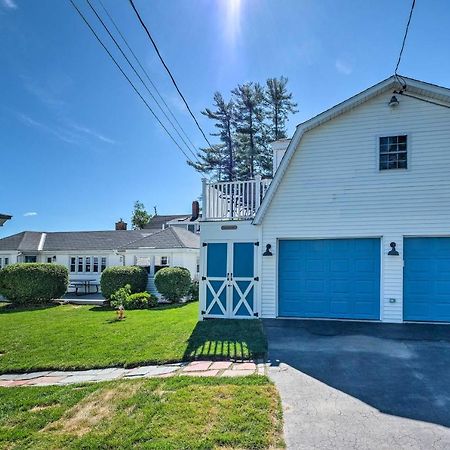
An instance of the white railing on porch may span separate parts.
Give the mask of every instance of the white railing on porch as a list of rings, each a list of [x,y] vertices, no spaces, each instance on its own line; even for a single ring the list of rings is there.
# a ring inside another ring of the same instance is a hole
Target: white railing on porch
[[[252,219],[255,215],[263,199],[272,179],[262,179],[257,175],[254,180],[229,182],[209,182],[205,179],[202,180],[203,184],[203,190],[202,195],[203,199],[202,220],[245,220]]]

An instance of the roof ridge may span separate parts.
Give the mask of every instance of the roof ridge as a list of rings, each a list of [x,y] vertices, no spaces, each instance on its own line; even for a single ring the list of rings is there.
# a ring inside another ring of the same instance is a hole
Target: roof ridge
[[[186,248],[185,241],[184,243],[178,234],[178,230],[174,231],[176,230],[173,229],[177,227],[169,227],[169,229],[171,229],[176,239],[183,248]]]

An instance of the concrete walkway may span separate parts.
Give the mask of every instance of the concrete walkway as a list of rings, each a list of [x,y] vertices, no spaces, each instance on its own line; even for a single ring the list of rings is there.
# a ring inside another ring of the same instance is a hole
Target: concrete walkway
[[[126,379],[177,376],[181,375],[196,376],[226,377],[245,376],[257,374],[261,375],[265,375],[265,364],[262,363],[250,362],[235,363],[227,361],[196,361],[188,363],[181,363],[161,365],[154,365],[138,367],[129,369],[119,368],[111,368],[80,371],[49,371],[15,374],[6,374],[0,375],[0,387],[35,386],[64,385],[89,382],[94,382],[109,381],[119,379]]]

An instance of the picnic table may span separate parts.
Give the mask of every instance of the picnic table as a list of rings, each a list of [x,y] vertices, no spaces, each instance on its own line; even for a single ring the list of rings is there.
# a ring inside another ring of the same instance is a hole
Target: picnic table
[[[70,280],[69,289],[70,287],[75,288],[75,295],[79,296],[83,295],[87,295],[91,293],[91,285],[96,287],[96,293],[98,293],[98,284],[96,279],[81,279],[77,280]],[[79,293],[79,289],[82,289],[80,288],[84,288],[84,293]]]

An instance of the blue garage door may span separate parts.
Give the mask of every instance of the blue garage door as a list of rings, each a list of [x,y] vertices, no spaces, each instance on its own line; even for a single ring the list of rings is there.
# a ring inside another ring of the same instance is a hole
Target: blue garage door
[[[334,240],[282,240],[279,244],[279,316],[290,317],[338,318],[355,319],[380,319],[380,239],[336,239]]]
[[[405,238],[404,245],[404,319],[414,321],[431,321],[450,322],[450,238]]]

